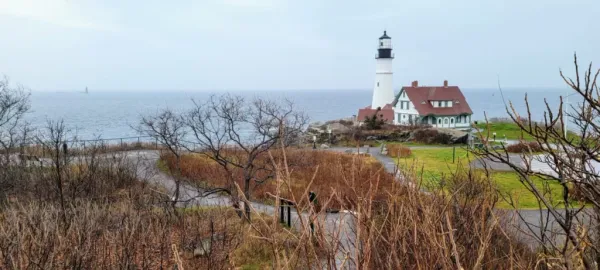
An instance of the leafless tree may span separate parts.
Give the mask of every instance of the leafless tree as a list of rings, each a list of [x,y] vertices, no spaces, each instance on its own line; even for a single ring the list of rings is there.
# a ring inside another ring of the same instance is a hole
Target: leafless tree
[[[584,74],[580,73],[576,54],[574,58],[575,72],[574,80],[560,72],[561,76],[574,93],[582,102],[578,104],[567,104],[562,96],[558,108],[552,107],[545,99],[546,109],[541,122],[534,119],[526,95],[525,100],[527,107],[526,117],[521,116],[510,102],[506,109],[511,119],[522,131],[524,137],[530,137],[542,147],[542,153],[538,154],[528,151],[515,155],[509,154],[505,149],[485,149],[481,152],[474,152],[488,159],[495,160],[509,166],[519,175],[521,182],[538,200],[542,219],[539,224],[531,224],[525,221],[520,212],[516,211],[544,252],[548,254],[558,254],[562,256],[561,264],[568,269],[583,267],[589,269],[600,264],[600,203],[600,93],[597,82],[600,69],[595,71],[590,64]],[[562,192],[560,201],[553,201],[545,185],[553,181],[560,185]],[[557,224],[562,237],[550,239],[553,234],[548,223]],[[567,122],[575,124],[573,131],[567,132],[563,128]],[[535,178],[541,178],[545,184],[536,184]],[[536,164],[547,164],[547,169],[542,169]],[[582,203],[587,203],[589,207]]]
[[[201,154],[216,162],[228,173],[230,180],[227,186],[213,189],[207,192],[225,192],[231,195],[235,204],[239,203],[235,185],[236,180],[242,180],[244,197],[246,201],[250,199],[251,183],[260,184],[274,177],[275,171],[271,162],[260,162],[260,158],[279,143],[286,145],[293,144],[299,136],[308,121],[307,117],[304,113],[296,111],[292,102],[286,101],[281,104],[261,99],[256,99],[249,101],[239,96],[224,95],[220,96],[213,96],[205,103],[194,102],[195,106],[186,116],[186,122],[191,131],[194,142],[200,148],[191,150]],[[245,218],[250,219],[250,206],[245,202]],[[234,170],[242,170],[241,179],[237,179]]]
[[[27,138],[23,137],[28,133],[29,129],[26,124],[23,118],[30,108],[29,97],[31,93],[21,85],[13,86],[7,77],[2,78],[4,79],[0,79],[0,145],[5,155],[3,161],[6,166],[9,162],[10,154],[12,150],[26,142]]]
[[[16,150],[19,149],[21,153],[21,165],[24,165],[23,152],[25,144],[27,143],[30,129],[24,118],[25,114],[29,111],[30,107],[29,96],[29,91],[22,86],[18,85],[12,85],[7,77],[0,78],[0,148],[2,152],[0,159],[0,189],[3,194],[23,180],[24,172],[23,167],[17,167],[17,159]]]
[[[176,182],[174,194],[172,198],[172,206],[174,209],[180,197],[181,175],[181,157],[184,141],[187,134],[187,127],[181,115],[175,113],[169,109],[165,109],[154,115],[141,117],[139,125],[136,129],[139,133],[152,137],[163,146],[166,147],[169,152],[175,156],[176,160],[176,166],[175,171],[171,173],[175,176]]]
[[[48,149],[51,154],[51,160],[54,171],[54,184],[62,212],[62,216],[63,224],[67,224],[66,201],[64,189],[64,180],[68,177],[70,157],[68,151],[67,141],[70,131],[65,125],[63,120],[53,121],[55,120],[47,120],[47,123],[45,127],[36,138],[38,144]]]

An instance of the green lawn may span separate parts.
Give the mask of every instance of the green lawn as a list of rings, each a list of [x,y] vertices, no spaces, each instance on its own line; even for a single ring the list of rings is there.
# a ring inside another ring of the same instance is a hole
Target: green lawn
[[[488,136],[488,128],[489,130],[489,136],[490,140],[493,139],[493,133],[496,132],[496,140],[500,140],[505,138],[512,140],[522,139],[527,140],[533,139],[528,134],[522,133],[520,128],[514,123],[508,122],[498,122],[496,123],[478,123],[476,127],[480,129],[483,136],[486,137]]]
[[[418,142],[386,142],[385,144],[389,145],[392,144],[400,144],[404,146],[411,147],[421,147],[419,146],[428,147],[437,147],[441,148],[446,147],[452,147],[452,145],[444,144],[430,144]],[[460,145],[463,146],[465,145]]]
[[[439,182],[443,175],[448,175],[459,172],[464,172],[469,169],[469,164],[474,155],[468,154],[467,150],[461,147],[455,147],[454,162],[453,161],[453,148],[444,148],[420,149],[413,149],[411,158],[400,158],[400,166],[406,168],[412,167],[422,179],[426,188],[432,188],[439,187]],[[524,186],[520,181],[518,175],[514,172],[494,172],[490,175],[501,195],[510,195],[520,208],[524,209],[537,207],[537,202],[535,198]],[[560,202],[561,196],[561,186],[555,182],[547,182],[548,186],[551,191],[551,198],[553,202]],[[498,205],[499,208],[512,208],[505,200],[501,199]],[[541,187],[544,183],[542,179],[536,178],[534,181],[536,186]]]
[[[517,140],[521,139],[528,140],[532,140],[532,137],[529,135],[521,132],[521,129],[515,123],[511,122],[500,122],[488,123],[483,123],[478,123],[477,126],[481,131],[481,133],[484,137],[484,138],[488,136],[488,128],[489,130],[489,139],[492,140],[493,138],[493,133],[496,132],[496,140],[501,140],[505,138],[505,137],[510,140]],[[577,140],[579,137],[575,132],[569,131],[567,135],[570,138]]]

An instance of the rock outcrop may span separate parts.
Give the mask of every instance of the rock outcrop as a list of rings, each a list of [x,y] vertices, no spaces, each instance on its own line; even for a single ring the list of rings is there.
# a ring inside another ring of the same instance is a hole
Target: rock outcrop
[[[339,142],[366,141],[385,141],[408,142],[418,142],[428,144],[467,144],[468,132],[453,129],[441,128],[435,128],[424,126],[388,126],[380,130],[366,130],[359,127],[355,122],[350,119],[341,119],[332,121],[311,123],[307,129],[306,134],[306,141],[312,143],[313,138],[316,138],[318,144],[326,143],[333,146]]]

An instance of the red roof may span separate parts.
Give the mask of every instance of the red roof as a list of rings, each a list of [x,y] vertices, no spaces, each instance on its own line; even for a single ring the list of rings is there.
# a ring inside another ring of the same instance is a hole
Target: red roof
[[[472,111],[458,86],[434,86],[436,87],[428,86],[405,86],[396,97],[393,104],[396,105],[398,99],[404,90],[413,105],[420,115],[427,115],[431,114],[436,115],[449,115],[472,114]],[[449,101],[453,101],[452,107],[433,107],[429,101]]]
[[[379,112],[380,116],[384,119],[386,123],[393,123],[394,117],[394,113],[393,106],[390,104],[386,104]],[[357,118],[357,121],[364,122],[364,121],[367,116],[371,116],[375,114],[377,110],[376,109],[372,109],[370,105],[366,107],[359,110]]]

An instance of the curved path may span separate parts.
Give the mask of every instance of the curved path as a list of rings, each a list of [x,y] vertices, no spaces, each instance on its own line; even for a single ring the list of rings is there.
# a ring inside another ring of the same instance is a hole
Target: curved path
[[[564,241],[565,237],[555,218],[551,215],[547,209],[519,209],[515,210],[511,209],[504,210],[499,208],[496,213],[504,218],[509,222],[503,227],[508,231],[522,243],[534,249],[540,246],[536,239],[541,235],[541,230],[544,226],[546,237],[557,237],[558,242]],[[360,148],[342,147],[333,147],[326,150],[338,152],[353,153],[368,153],[384,165],[385,169],[390,173],[395,174],[399,180],[403,176],[396,166],[398,165],[393,158],[382,154],[379,147]],[[474,160],[471,165],[475,168],[482,168],[485,166],[490,169],[495,170],[513,170],[504,164],[490,160]],[[582,211],[578,216],[578,223],[583,224],[589,224],[590,220],[590,211]],[[511,155],[511,160],[518,162],[522,162],[519,155]],[[413,149],[436,148],[429,146],[414,146],[409,148]],[[556,211],[561,215],[566,214],[563,208]],[[423,188],[421,191],[427,193]],[[596,171],[600,171],[600,167]]]
[[[356,244],[354,217],[352,213],[328,213],[318,217],[326,235],[331,242],[339,241],[340,245],[337,252],[336,261],[338,268],[345,262],[344,268],[348,268],[346,254],[353,257]],[[559,232],[557,223],[552,216],[548,216],[548,210],[498,210],[513,222],[507,229],[522,242],[534,248],[538,246],[527,227],[535,229],[540,227],[540,224],[547,223],[553,232]],[[160,152],[152,150],[135,151],[121,152],[125,157],[136,166],[138,175],[141,179],[162,187],[170,194],[175,194],[176,181],[172,176],[162,172],[158,169],[157,164]],[[232,206],[230,198],[216,194],[205,197],[201,196],[202,190],[183,184],[180,186],[179,199],[181,207],[204,206]],[[368,151],[372,156],[382,163],[387,171],[397,176],[401,175],[394,160],[386,155],[382,155],[379,148],[371,147]],[[251,204],[254,211],[271,215],[279,215],[274,206],[253,202]],[[366,153],[368,149],[364,148],[335,147],[326,150],[331,151],[351,153],[359,152]],[[306,231],[308,228],[303,228],[298,219],[298,213],[292,209],[292,225],[299,231]],[[308,220],[308,213],[301,213],[304,220]],[[588,219],[584,218],[583,223]]]
[[[337,250],[336,265],[340,268],[355,268],[348,265],[350,263],[346,258],[346,254],[354,255],[355,245],[354,214],[344,212],[340,213],[329,213],[316,217],[322,222],[316,223],[316,227],[320,225],[329,241],[332,243],[338,242],[339,246]],[[168,194],[175,194],[176,188],[176,181],[171,175],[161,172],[157,166],[157,162],[160,156],[159,152],[154,150],[142,150],[136,151],[120,152],[136,169],[138,177],[152,184],[163,187]],[[232,206],[230,198],[226,196],[215,194],[204,197],[200,189],[181,183],[180,188],[178,202],[180,207],[208,206]],[[277,209],[273,206],[255,202],[251,202],[251,207],[254,211],[271,215],[278,215]],[[305,228],[300,224],[297,210],[291,209],[292,225],[299,231],[309,232],[309,228]],[[300,213],[305,221],[309,219],[309,213]]]

